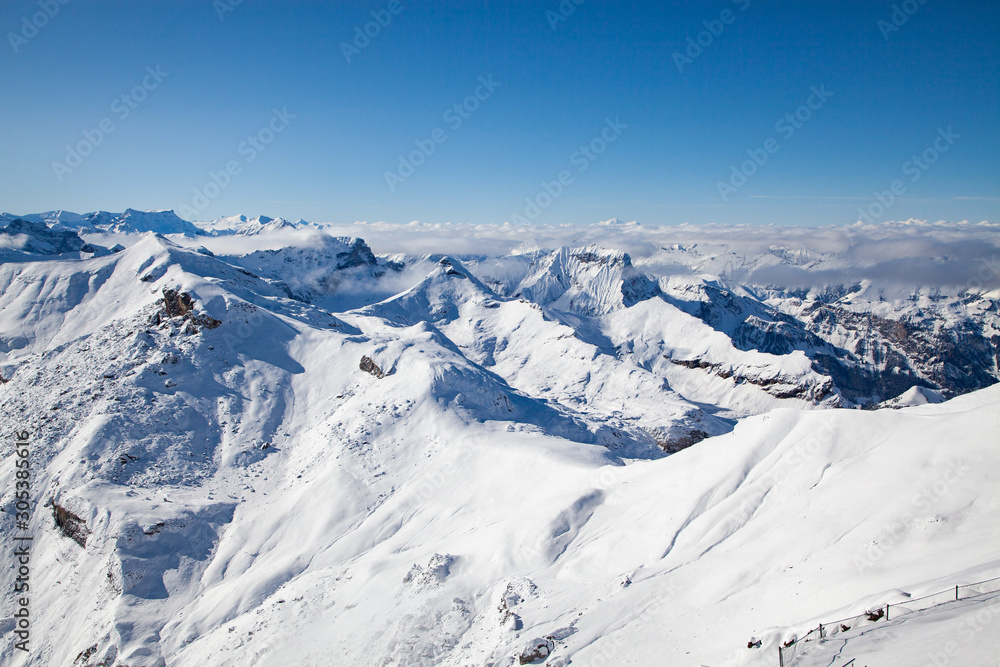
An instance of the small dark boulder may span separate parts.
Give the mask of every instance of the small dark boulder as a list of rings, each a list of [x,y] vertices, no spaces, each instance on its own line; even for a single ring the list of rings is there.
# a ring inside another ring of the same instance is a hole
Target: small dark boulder
[[[377,365],[369,356],[362,356],[359,366],[360,370],[364,371],[380,379],[386,376],[382,368]]]
[[[163,289],[163,295],[164,309],[168,317],[182,317],[192,310],[195,304],[189,293],[168,289]]]
[[[86,547],[87,539],[90,533],[84,520],[70,511],[54,502],[52,502],[53,514],[56,525],[61,531],[64,536],[72,539],[82,547]]]

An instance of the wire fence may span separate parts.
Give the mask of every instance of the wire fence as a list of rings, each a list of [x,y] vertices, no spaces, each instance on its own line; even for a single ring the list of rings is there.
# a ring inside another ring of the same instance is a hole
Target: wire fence
[[[820,624],[801,637],[796,637],[779,646],[779,667],[789,667],[796,656],[811,642],[820,642],[851,630],[898,618],[907,614],[982,594],[1000,591],[1000,576],[988,580],[956,586],[949,589],[917,598],[911,598],[867,610],[861,614]]]

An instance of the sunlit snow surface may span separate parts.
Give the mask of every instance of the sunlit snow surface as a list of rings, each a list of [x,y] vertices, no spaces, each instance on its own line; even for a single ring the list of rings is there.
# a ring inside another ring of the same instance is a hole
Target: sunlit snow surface
[[[914,391],[882,410],[843,409],[802,348],[780,355],[737,346],[723,324],[711,325],[670,300],[682,289],[637,270],[622,253],[587,246],[524,258],[370,257],[348,237],[304,247],[280,241],[282,234],[313,234],[281,224],[257,234],[250,218],[224,223],[246,234],[174,239],[111,230],[129,246],[118,253],[27,258],[0,263],[0,407],[9,427],[31,431],[33,472],[32,651],[14,651],[11,620],[1,621],[4,665],[510,665],[534,658],[548,665],[775,665],[779,645],[825,621],[1000,574],[1000,385],[939,402],[931,391]],[[929,664],[973,607],[930,613],[915,650],[909,620],[847,641],[840,655],[861,664]],[[371,284],[371,298],[339,309],[332,283],[290,280],[299,269],[331,274],[355,296]],[[89,533],[85,548],[60,533],[52,518],[52,502],[84,519]],[[987,628],[961,655],[998,655],[1000,634]],[[190,294],[194,308],[184,316],[164,314],[164,289]],[[5,513],[14,503],[14,456],[7,453],[0,478]],[[13,568],[0,578],[6,609],[13,609]]]

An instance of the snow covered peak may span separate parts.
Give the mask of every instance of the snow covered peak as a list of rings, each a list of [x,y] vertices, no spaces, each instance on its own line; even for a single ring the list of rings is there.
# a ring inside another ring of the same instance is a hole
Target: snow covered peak
[[[62,223],[67,224],[77,223],[83,220],[84,216],[76,213],[60,210],[55,210],[41,213],[29,214],[19,216],[8,213],[4,213],[0,214],[0,223],[7,222],[20,218],[34,222],[42,222],[51,225]]]
[[[236,216],[227,216],[205,223],[200,223],[202,227],[217,235],[240,235],[247,236],[289,229],[297,229],[308,224],[303,220],[293,222],[283,218],[273,218],[263,215],[252,217],[241,214]]]
[[[635,268],[629,255],[623,251],[603,248],[592,245],[580,248],[563,248],[537,258],[528,275],[520,284],[518,292],[533,301],[556,309],[587,315],[601,315],[655,296],[660,293],[656,283]]]
[[[99,211],[80,216],[71,215],[59,220],[59,225],[66,228],[113,233],[137,233],[154,232],[162,234],[182,234],[190,236],[201,235],[205,233],[193,224],[178,217],[173,210],[151,211],[141,211],[129,208],[122,213],[114,213],[106,211]]]
[[[365,308],[363,312],[387,319],[392,322],[414,325],[420,322],[438,322],[455,320],[462,307],[485,303],[494,305],[499,297],[470,272],[462,263],[451,257],[440,257],[425,278],[405,291],[382,302]]]
[[[276,283],[291,298],[332,310],[346,310],[367,304],[390,295],[398,290],[387,291],[377,283],[384,275],[397,273],[401,268],[399,264],[376,257],[363,239],[352,237],[336,237],[309,229],[300,229],[281,237],[286,244],[248,252],[215,252],[219,257]],[[249,244],[259,246],[270,238],[267,234],[251,234],[245,243],[237,243],[234,247]]]
[[[945,400],[941,392],[922,386],[917,385],[910,388],[900,395],[882,403],[877,407],[895,408],[899,408],[941,403]]]

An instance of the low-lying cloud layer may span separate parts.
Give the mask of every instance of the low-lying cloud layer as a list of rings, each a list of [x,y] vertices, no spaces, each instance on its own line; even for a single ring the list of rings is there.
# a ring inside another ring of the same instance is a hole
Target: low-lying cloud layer
[[[653,276],[686,275],[718,276],[728,281],[781,288],[806,288],[856,284],[865,280],[887,289],[929,288],[956,291],[1000,288],[1000,223],[904,221],[822,227],[689,225],[649,226],[615,219],[588,225],[529,226],[412,222],[404,225],[381,222],[311,223],[296,229],[291,226],[260,234],[198,237],[180,241],[188,245],[202,245],[218,255],[233,255],[283,247],[317,247],[320,234],[363,238],[375,253],[403,260],[433,255],[452,255],[463,259],[521,255],[564,247],[598,246],[628,252],[636,266]],[[92,240],[129,243],[120,235]],[[400,281],[413,277],[406,272],[393,275]]]
[[[414,222],[404,225],[381,223],[330,224],[323,227],[330,234],[363,237],[376,253],[416,255],[435,253],[469,256],[520,254],[534,250],[595,245],[627,251],[638,266],[655,275],[678,273],[706,273],[741,282],[789,287],[808,287],[835,284],[852,284],[865,279],[878,283],[899,286],[1000,288],[1000,224],[990,223],[905,221],[830,227],[742,226],[701,225],[650,226],[613,220],[589,225],[539,226],[436,224]]]

